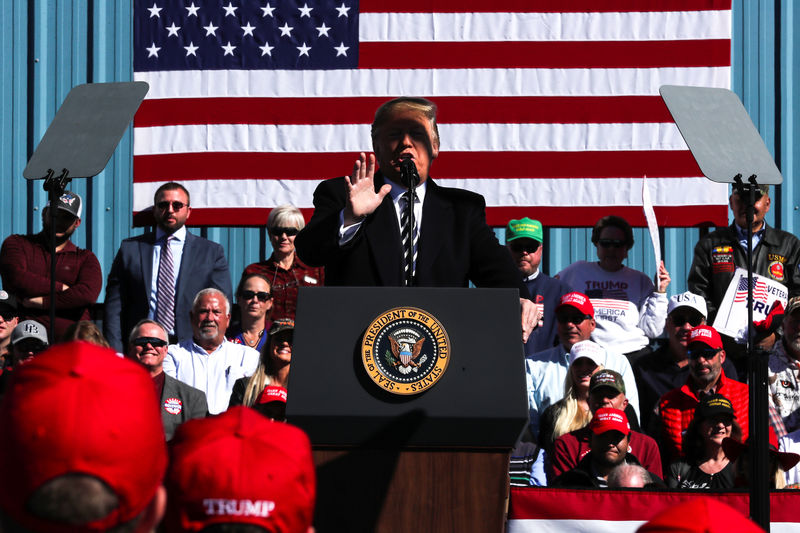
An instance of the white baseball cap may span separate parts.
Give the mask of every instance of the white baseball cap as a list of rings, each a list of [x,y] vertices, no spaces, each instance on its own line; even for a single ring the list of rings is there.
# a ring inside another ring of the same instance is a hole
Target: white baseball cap
[[[704,319],[707,318],[707,307],[705,299],[698,295],[688,291],[683,293],[674,295],[669,299],[668,308],[668,315],[671,314],[674,309],[681,307],[689,307],[696,310],[702,315]]]

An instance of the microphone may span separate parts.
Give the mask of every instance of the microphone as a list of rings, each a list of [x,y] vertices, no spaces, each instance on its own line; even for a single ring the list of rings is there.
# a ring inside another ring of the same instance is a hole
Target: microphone
[[[415,187],[419,184],[420,178],[416,166],[410,157],[406,157],[399,160],[401,179],[402,185],[408,188]]]

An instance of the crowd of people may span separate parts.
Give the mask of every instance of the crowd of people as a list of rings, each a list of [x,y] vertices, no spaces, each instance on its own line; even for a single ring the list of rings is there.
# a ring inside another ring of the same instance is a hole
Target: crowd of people
[[[223,247],[186,230],[192,207],[188,188],[172,181],[159,186],[152,201],[153,231],[123,241],[108,274],[102,326],[92,323],[90,313],[102,286],[100,266],[92,252],[76,247],[69,238],[80,227],[83,199],[69,190],[43,211],[44,231],[33,236],[8,236],[0,250],[0,356],[2,360],[0,416],[12,437],[0,443],[0,476],[26,469],[30,485],[0,499],[0,515],[6,522],[35,528],[50,522],[113,524],[156,521],[165,513],[163,481],[167,495],[165,524],[176,530],[222,524],[241,516],[294,520],[303,532],[309,527],[315,486],[308,439],[285,421],[299,287],[404,285],[512,287],[518,289],[530,421],[513,454],[510,469],[513,485],[727,489],[747,485],[749,390],[742,373],[743,351],[739,343],[710,326],[737,267],[744,266],[746,238],[738,189],[730,196],[734,224],[703,237],[696,246],[686,293],[667,295],[671,277],[663,261],[651,275],[623,265],[634,243],[631,224],[616,215],[601,218],[591,232],[598,260],[579,260],[551,277],[540,271],[546,234],[540,222],[527,217],[507,223],[504,247],[486,224],[482,197],[437,185],[427,175],[440,147],[435,105],[425,99],[401,98],[382,105],[371,129],[375,156],[360,154],[351,175],[323,182],[314,194],[315,211],[307,227],[300,210],[287,204],[272,210],[266,223],[272,248],[270,257],[243,269],[235,293]],[[800,483],[800,364],[800,240],[767,224],[764,219],[770,205],[768,188],[761,187],[755,209],[753,251],[755,272],[785,286],[788,300],[759,331],[759,346],[769,354],[772,481],[776,489]],[[256,477],[267,471],[284,494],[240,480],[227,500],[210,499],[210,486],[234,482],[228,468]],[[49,209],[56,209],[56,322],[50,325],[46,311],[50,305]],[[137,460],[112,473],[80,467],[82,446],[108,455],[109,464],[123,463],[124,451]],[[96,507],[72,502],[80,517],[52,504],[77,488],[98,495]],[[36,447],[51,446],[65,461],[45,479],[35,460]],[[420,179],[415,195],[409,195],[400,167],[411,160]],[[29,401],[53,419],[43,425],[13,408]],[[78,392],[92,395],[91,408],[75,404]],[[141,468],[137,457],[146,450],[151,468]],[[401,243],[409,235],[414,254],[405,254]],[[111,399],[122,392],[129,398],[124,406]],[[165,441],[171,442],[172,460],[168,467]],[[416,209],[411,229],[405,212]]]

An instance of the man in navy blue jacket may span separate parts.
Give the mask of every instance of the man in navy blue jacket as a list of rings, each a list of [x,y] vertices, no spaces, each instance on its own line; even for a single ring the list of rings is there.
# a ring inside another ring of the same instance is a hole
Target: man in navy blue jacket
[[[513,259],[523,278],[531,299],[537,305],[539,316],[538,324],[525,343],[525,355],[531,355],[553,347],[557,341],[555,309],[559,304],[563,295],[574,290],[564,282],[546,275],[540,271],[543,246],[543,230],[540,221],[525,217],[519,220],[510,220],[506,228],[505,239]]]

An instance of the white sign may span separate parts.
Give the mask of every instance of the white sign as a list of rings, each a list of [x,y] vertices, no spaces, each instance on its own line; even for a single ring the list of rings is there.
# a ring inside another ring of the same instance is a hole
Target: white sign
[[[748,292],[747,271],[742,268],[737,268],[725,294],[716,316],[713,326],[718,332],[732,337],[739,343],[745,343],[747,334],[747,296]],[[780,301],[785,307],[788,301],[788,290],[783,284],[760,275],[753,274],[754,287],[753,292],[753,322],[763,321],[776,301]]]

